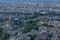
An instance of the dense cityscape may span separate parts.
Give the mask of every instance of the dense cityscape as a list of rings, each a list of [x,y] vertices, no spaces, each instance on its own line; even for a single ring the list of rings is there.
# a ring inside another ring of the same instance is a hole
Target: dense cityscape
[[[14,3],[16,4],[12,3],[13,4],[9,3],[8,4],[6,3],[0,3],[0,40],[60,40],[60,3],[41,3],[43,2],[35,3],[27,2],[21,3],[23,2],[19,3]]]

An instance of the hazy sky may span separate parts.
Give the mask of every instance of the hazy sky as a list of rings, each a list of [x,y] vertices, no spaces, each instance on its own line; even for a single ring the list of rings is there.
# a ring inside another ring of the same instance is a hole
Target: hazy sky
[[[9,3],[20,2],[60,2],[60,0],[0,0],[0,3],[8,3],[11,2]]]

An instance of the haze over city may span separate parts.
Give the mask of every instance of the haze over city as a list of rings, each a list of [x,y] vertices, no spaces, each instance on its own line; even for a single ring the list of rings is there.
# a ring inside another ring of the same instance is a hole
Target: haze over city
[[[59,3],[60,1],[60,0],[0,0],[0,3],[12,3],[23,2],[54,2]]]
[[[60,40],[60,0],[0,0],[0,40]]]

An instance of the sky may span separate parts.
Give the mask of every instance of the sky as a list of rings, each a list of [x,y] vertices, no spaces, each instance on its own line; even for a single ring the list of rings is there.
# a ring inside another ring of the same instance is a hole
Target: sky
[[[10,3],[21,2],[60,2],[60,0],[0,0],[0,3]]]

